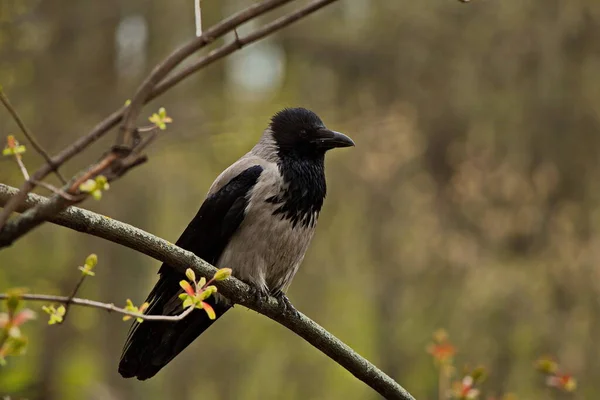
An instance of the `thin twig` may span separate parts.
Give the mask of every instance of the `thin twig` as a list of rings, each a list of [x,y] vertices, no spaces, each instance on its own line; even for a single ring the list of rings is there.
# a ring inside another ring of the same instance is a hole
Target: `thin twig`
[[[214,50],[190,66],[174,74],[156,86],[143,102],[144,104],[161,95],[195,72],[219,60],[253,42],[257,41],[337,0],[318,0],[269,24],[242,38],[243,42],[236,42],[224,45]],[[93,143],[122,121],[127,107],[123,107],[113,113],[93,128],[91,132],[84,136],[52,158],[53,165],[61,165]],[[25,199],[34,186],[27,180],[21,187],[19,191],[8,203],[0,213],[0,232],[13,211],[17,210],[19,206]],[[38,220],[31,224],[23,224],[14,220],[15,225],[10,227],[11,239],[0,244],[0,248],[9,244],[43,222],[46,214],[50,215],[51,210],[62,209],[57,203],[56,207],[48,208],[48,213],[36,213]],[[223,21],[210,30],[217,30],[217,26],[226,25],[218,30],[220,32],[226,29],[234,29],[242,23],[250,19],[261,15],[269,10],[262,9],[257,14],[255,8],[251,7],[240,13],[248,13],[251,8],[255,13],[243,20],[235,18],[235,23],[231,21],[233,17]],[[51,170],[50,164],[46,164],[33,174],[33,181],[41,181]],[[126,166],[138,165],[145,160],[141,159],[128,162]],[[206,37],[208,31],[205,31],[202,37]]]
[[[115,306],[114,304],[101,302],[92,300],[73,297],[38,294],[22,294],[19,297],[25,300],[36,301],[50,302],[68,304],[66,305],[72,304],[105,310],[109,312],[114,312],[130,316],[136,318],[140,318],[146,321],[177,321],[181,320],[191,313],[194,309],[194,307],[190,306],[181,313],[175,316],[153,315],[148,315],[134,312]],[[0,300],[6,299],[10,296],[4,293],[0,293]],[[63,319],[66,315],[66,311]]]
[[[36,181],[30,178],[28,171],[26,167],[23,162],[21,154],[15,154],[15,159],[18,165],[25,180],[33,183],[34,184],[45,188],[69,201],[76,202],[77,198],[68,194],[64,191],[48,183],[41,181]]]
[[[219,292],[233,302],[247,307],[283,325],[304,339],[387,399],[415,400],[406,390],[377,367],[362,357],[351,348],[310,319],[302,314],[285,313],[285,306],[272,297],[261,301],[254,296],[249,286],[237,279],[232,277],[227,280],[216,282]],[[97,236],[132,249],[166,263],[183,274],[187,268],[192,268],[197,276],[214,276],[217,269],[205,261],[167,241],[128,224],[76,207],[70,207],[49,217],[49,221],[77,231]],[[25,202],[19,205],[18,211],[22,212],[37,205],[49,203],[49,199],[30,193]],[[7,203],[16,192],[15,188],[0,184],[0,206]]]
[[[195,18],[196,32],[196,36],[199,37],[202,35],[202,26],[201,5],[201,0],[195,0]]]
[[[88,275],[86,273],[82,273],[70,296],[67,299],[64,313],[62,323],[65,321],[69,311],[70,307],[70,305],[75,297],[79,289]]]
[[[37,141],[33,135],[28,129],[25,125],[19,114],[11,103],[0,86],[0,100],[3,104],[23,133],[32,146],[45,160],[49,164],[56,175],[63,184],[67,183],[65,179],[59,171],[58,166],[53,163],[49,155],[44,149]]]
[[[23,176],[26,181],[30,180],[30,177],[28,172],[22,160],[22,158],[20,154],[15,154],[15,159],[20,169]]]
[[[148,125],[150,126],[139,127],[135,130],[139,133],[146,133],[154,131],[158,129],[159,128],[155,125]]]
[[[71,195],[67,193],[63,190],[43,181],[36,181],[32,179],[29,180],[35,184],[35,185],[43,187],[55,194],[69,201],[74,203],[78,202],[81,198]]]

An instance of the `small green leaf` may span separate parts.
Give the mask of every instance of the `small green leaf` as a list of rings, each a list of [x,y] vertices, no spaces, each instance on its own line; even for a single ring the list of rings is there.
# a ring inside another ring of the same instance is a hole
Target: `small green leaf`
[[[65,315],[66,311],[65,307],[62,305],[57,308],[53,306],[42,306],[42,310],[48,314],[49,314],[50,318],[49,319],[48,324],[51,325],[58,323],[62,323],[64,315]]]
[[[90,269],[95,267],[96,266],[98,261],[98,257],[96,254],[92,253],[86,257],[85,264],[87,267],[88,265]]]
[[[172,119],[168,116],[166,111],[164,107],[161,107],[158,112],[159,113],[154,113],[149,117],[149,121],[159,128],[159,129],[164,130],[166,129],[166,124],[172,122]]]
[[[212,294],[217,292],[217,288],[215,286],[211,285],[204,289],[200,295],[200,300],[204,300],[211,296]]]
[[[91,276],[95,276],[95,273],[91,270],[97,265],[98,259],[98,258],[96,254],[90,254],[86,259],[84,265],[77,268],[82,272],[83,275]]]
[[[102,175],[100,175],[93,180],[91,179],[86,180],[86,181],[79,185],[79,190],[82,192],[91,194],[94,199],[100,200],[102,196],[102,191],[105,191],[109,189],[109,184],[106,177]]]
[[[107,179],[104,175],[100,175],[96,177],[95,181],[97,185],[98,189],[103,190],[108,190],[109,188],[109,184]]]
[[[186,271],[186,276],[190,281],[195,282],[196,282],[196,277],[194,271],[190,268],[189,267]]]
[[[205,277],[201,277],[197,285],[197,288],[203,288],[206,284],[206,279]]]
[[[82,192],[89,193],[95,190],[96,190],[97,184],[95,180],[89,179],[79,185],[79,190]]]
[[[232,269],[230,268],[220,268],[215,274],[213,278],[213,279],[217,281],[221,281],[227,279],[231,276],[232,272]]]
[[[26,147],[22,145],[20,145],[13,135],[9,135],[8,137],[7,135],[7,143],[2,153],[5,156],[16,156],[21,154],[25,152],[26,151]]]
[[[194,303],[194,299],[188,296],[183,302],[183,308],[187,308],[193,305]]]
[[[145,310],[149,307],[149,303],[146,302],[142,304],[139,308],[135,306],[131,300],[127,298],[126,302],[126,306],[123,308],[127,311],[134,313],[143,314]],[[127,321],[133,317],[130,315],[124,315],[122,319],[123,321]],[[140,317],[136,317],[136,321],[140,323],[144,321],[144,319]]]

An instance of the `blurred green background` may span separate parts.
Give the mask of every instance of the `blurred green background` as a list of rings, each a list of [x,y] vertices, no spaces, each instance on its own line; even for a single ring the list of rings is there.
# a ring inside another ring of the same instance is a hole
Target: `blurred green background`
[[[541,354],[554,354],[580,383],[575,399],[599,399],[600,349],[600,162],[600,2],[593,0],[474,0],[466,5],[454,0],[342,0],[305,20],[202,71],[144,109],[146,115],[164,105],[175,121],[149,151],[150,161],[114,184],[99,203],[89,199],[83,206],[175,241],[197,210],[213,178],[254,144],[272,113],[285,106],[304,106],[315,110],[329,127],[350,134],[357,148],[331,153],[327,161],[328,195],[314,241],[289,293],[294,305],[391,375],[420,399],[437,399],[437,372],[425,348],[436,328],[445,327],[459,350],[457,366],[485,364],[491,375],[486,385],[486,394],[517,393],[520,399],[549,398],[532,364]],[[377,395],[343,369],[282,326],[238,306],[153,379],[146,382],[120,379],[116,369],[128,326],[118,315],[75,307],[64,325],[48,327],[43,316],[23,328],[31,341],[29,352],[0,370],[0,393],[19,399],[377,399]],[[67,1],[2,0],[0,4],[0,82],[36,136],[54,154],[124,103],[153,65],[194,34],[192,0]],[[79,277],[77,267],[91,251],[100,256],[95,278],[87,280],[79,295],[122,305],[128,297],[139,305],[155,282],[159,262],[103,240],[47,224],[0,252],[0,291],[23,285],[38,293],[68,294]],[[249,4],[250,0],[203,0],[205,27]],[[98,158],[115,138],[113,133],[62,169],[69,175]],[[0,181],[19,187],[22,179],[13,160],[0,160]],[[5,111],[0,109],[0,137],[19,132]],[[43,161],[30,148],[24,159],[33,172]]]

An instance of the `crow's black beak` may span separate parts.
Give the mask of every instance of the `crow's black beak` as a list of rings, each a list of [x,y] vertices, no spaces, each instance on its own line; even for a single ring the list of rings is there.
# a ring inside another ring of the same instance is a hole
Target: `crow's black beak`
[[[328,149],[344,147],[348,147],[355,146],[355,144],[351,138],[339,132],[334,131],[326,129],[320,129],[317,134],[312,141],[322,148]]]

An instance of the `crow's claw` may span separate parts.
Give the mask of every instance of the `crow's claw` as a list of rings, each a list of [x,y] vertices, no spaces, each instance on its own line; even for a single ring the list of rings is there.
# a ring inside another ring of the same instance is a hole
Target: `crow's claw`
[[[283,312],[284,314],[288,314],[292,316],[297,317],[299,316],[299,312],[298,312],[284,292],[280,291],[276,291],[273,295],[283,306]]]
[[[264,290],[253,285],[249,284],[250,288],[250,294],[257,302],[261,302],[265,301],[268,297],[269,296],[268,292]]]

